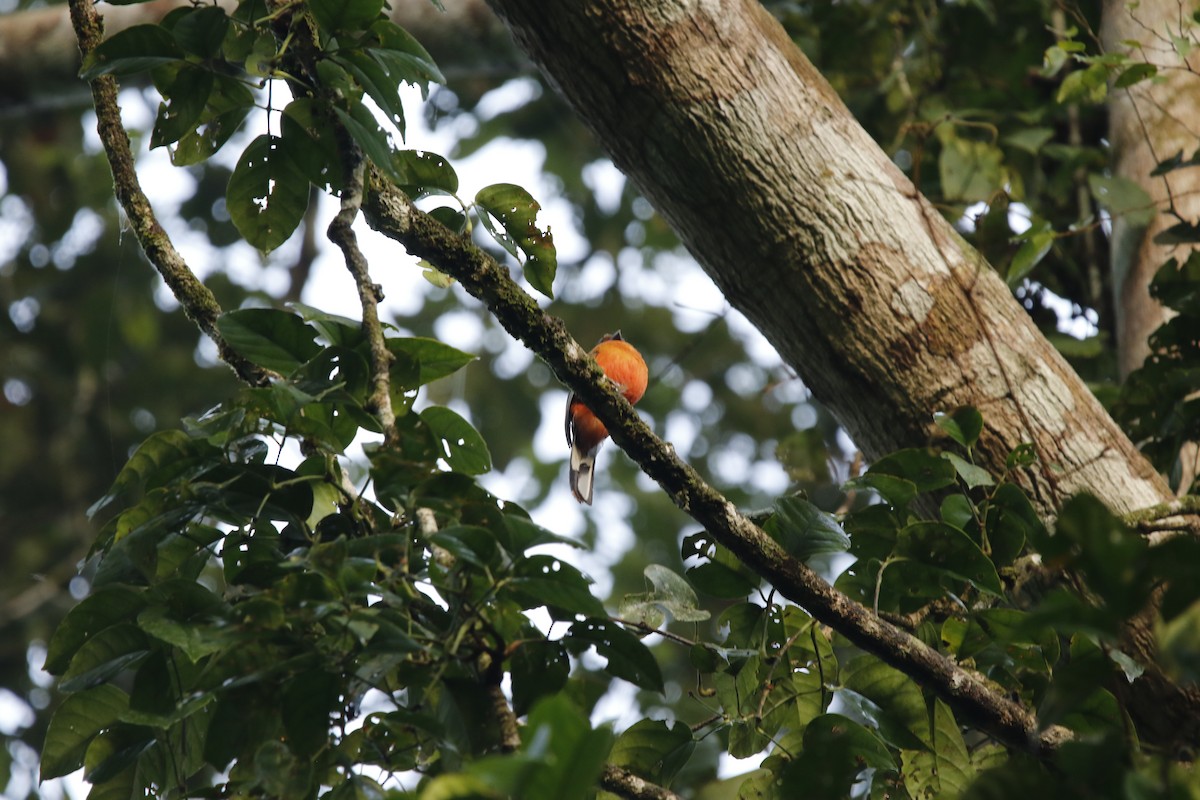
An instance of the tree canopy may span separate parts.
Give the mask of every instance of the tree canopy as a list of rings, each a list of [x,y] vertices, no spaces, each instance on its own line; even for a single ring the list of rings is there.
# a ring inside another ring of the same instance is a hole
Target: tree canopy
[[[1176,3],[765,3],[598,2],[549,8],[530,0],[393,9],[378,0],[137,5],[107,39],[92,0],[69,4],[91,103],[69,82],[13,89],[0,147],[6,182],[0,217],[12,233],[0,273],[6,295],[0,612],[2,697],[20,721],[1,730],[0,785],[36,796],[37,782],[81,772],[91,797],[733,798],[1190,796],[1200,790],[1191,760],[1200,738],[1200,548],[1193,479],[1198,224],[1188,207],[1200,143],[1153,138],[1148,169],[1123,163],[1117,97],[1145,116],[1194,92],[1198,18]],[[576,509],[566,490],[562,415],[570,390],[609,428],[593,509]],[[617,329],[646,356],[652,382],[635,412],[585,352],[600,335]],[[505,173],[522,146],[542,163],[536,186]],[[1136,325],[1122,296],[1133,286],[1156,302]],[[1109,266],[1136,249],[1162,270],[1141,267]],[[495,36],[504,24],[528,62]]]

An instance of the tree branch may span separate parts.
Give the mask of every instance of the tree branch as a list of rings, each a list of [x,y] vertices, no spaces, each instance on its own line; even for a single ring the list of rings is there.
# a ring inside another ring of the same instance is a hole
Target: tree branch
[[[112,171],[116,195],[145,254],[180,303],[188,317],[217,345],[219,356],[249,385],[265,385],[273,374],[246,360],[229,345],[217,330],[216,322],[222,311],[214,295],[192,272],[158,221],[148,199],[140,187],[127,134],[121,122],[116,80],[108,74],[90,81],[98,122],[97,127]],[[69,4],[72,22],[78,39],[80,52],[86,57],[103,39],[103,27],[92,0],[71,0]]]
[[[682,800],[681,796],[665,788],[652,783],[623,768],[610,764],[606,764],[600,780],[601,788],[630,800]]]
[[[368,409],[379,415],[384,431],[384,444],[389,447],[397,444],[398,436],[390,393],[390,366],[393,358],[387,347],[378,314],[378,304],[383,298],[382,287],[372,282],[365,257],[359,248],[352,226],[359,213],[363,192],[364,161],[362,152],[346,131],[339,126],[339,143],[344,163],[345,185],[342,191],[341,208],[330,223],[327,236],[341,249],[347,267],[355,282],[362,310],[362,327],[369,344],[372,379],[372,390],[368,400]]]
[[[656,437],[566,330],[561,320],[546,314],[512,279],[508,271],[467,239],[456,234],[416,208],[409,199],[373,172],[362,210],[370,226],[403,244],[410,254],[427,259],[460,282],[470,294],[483,302],[506,330],[540,356],[568,388],[577,394],[607,427],[613,440],[652,478],[658,482],[677,505],[789,599],[805,608],[812,616],[936,692],[965,717],[1013,748],[1041,755],[1051,752],[1071,734],[1061,727],[1040,731],[1032,712],[991,690],[976,678],[910,634],[883,621],[865,607],[835,590],[806,565],[789,554],[676,455],[672,446]]]

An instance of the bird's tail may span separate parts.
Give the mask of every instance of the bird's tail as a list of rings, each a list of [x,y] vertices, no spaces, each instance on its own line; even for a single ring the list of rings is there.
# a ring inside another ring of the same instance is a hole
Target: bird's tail
[[[592,501],[593,491],[594,465],[599,446],[585,452],[579,447],[578,442],[574,442],[571,449],[569,472],[571,492],[580,503],[591,505]]]

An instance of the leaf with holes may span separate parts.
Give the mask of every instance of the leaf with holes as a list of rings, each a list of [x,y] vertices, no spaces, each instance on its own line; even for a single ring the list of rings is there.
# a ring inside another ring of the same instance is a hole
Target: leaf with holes
[[[606,613],[603,606],[588,588],[591,581],[574,567],[550,555],[534,555],[519,563],[509,584],[523,608],[534,608],[542,604],[573,614],[583,614],[589,616],[601,616]]]
[[[553,299],[553,283],[557,267],[556,253],[549,226],[544,232],[534,224],[540,206],[526,190],[513,184],[496,184],[480,190],[475,199],[479,212],[479,218],[493,238],[515,256],[518,248],[527,256],[524,266],[525,277],[535,289],[548,297]],[[497,230],[490,217],[495,217],[503,227],[503,231]]]
[[[628,681],[644,689],[661,692],[663,688],[663,679],[657,662],[647,647],[636,637],[618,624],[605,619],[590,618],[572,625],[564,638],[569,645],[593,645],[599,654],[608,660],[605,670],[614,676]]]
[[[286,139],[264,133],[253,140],[243,153],[230,178],[226,195],[227,210],[237,229],[251,245],[264,252],[270,252],[285,242],[297,228],[308,206],[309,182],[305,172],[292,156]]]
[[[421,419],[427,424],[439,442],[443,457],[453,470],[471,475],[481,474],[491,469],[490,453],[484,440],[469,422],[451,409],[435,405],[420,412]]]

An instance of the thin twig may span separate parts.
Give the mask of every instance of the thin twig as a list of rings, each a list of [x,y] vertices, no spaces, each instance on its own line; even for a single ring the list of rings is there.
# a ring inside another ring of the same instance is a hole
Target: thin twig
[[[634,628],[644,635],[656,634],[668,639],[689,647],[695,646],[696,642],[665,629],[660,629],[641,621],[633,621],[614,616],[609,618],[613,621],[628,627]]]
[[[117,98],[117,81],[110,75],[103,75],[91,80],[92,96],[97,115],[97,128],[111,167],[116,195],[138,241],[150,262],[159,273],[189,318],[216,344],[220,358],[247,384],[257,386],[266,385],[274,374],[245,359],[230,346],[218,331],[216,324],[222,310],[214,295],[192,272],[158,221],[148,199],[140,187],[127,134],[122,124]],[[70,14],[82,55],[85,59],[103,39],[103,24],[91,0],[69,0]]]
[[[383,298],[382,287],[372,282],[365,257],[358,246],[352,226],[360,210],[363,194],[364,159],[361,150],[343,129],[339,143],[345,167],[346,183],[342,191],[341,208],[330,223],[327,233],[329,239],[341,249],[347,267],[356,284],[362,310],[362,327],[369,344],[372,379],[372,388],[367,407],[377,414],[384,429],[385,446],[394,446],[399,442],[390,393],[390,366],[393,358],[387,347],[378,313],[378,304]]]

